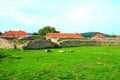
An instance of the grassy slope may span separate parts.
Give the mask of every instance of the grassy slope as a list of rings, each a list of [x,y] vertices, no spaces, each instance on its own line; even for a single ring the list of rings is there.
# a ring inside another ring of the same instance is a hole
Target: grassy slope
[[[96,46],[98,47],[93,46],[89,46],[87,47],[73,47],[69,48],[51,49],[53,51],[49,53],[45,53],[44,50],[45,49],[39,50],[4,50],[0,49],[0,54],[9,55],[13,55],[4,58],[1,60],[0,61],[0,80],[119,80],[120,78],[120,46]],[[62,53],[58,53],[59,50],[66,50]],[[68,53],[69,49],[74,50],[74,52],[69,52]]]

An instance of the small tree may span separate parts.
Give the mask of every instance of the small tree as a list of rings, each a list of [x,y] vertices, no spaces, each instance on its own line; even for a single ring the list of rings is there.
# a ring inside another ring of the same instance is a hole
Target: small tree
[[[0,36],[2,33],[3,32],[0,32]]]
[[[118,36],[114,35],[110,35],[110,38],[116,38]]]
[[[32,35],[38,35],[38,33],[37,32],[33,32]]]
[[[108,37],[112,38],[116,38],[117,36],[116,35],[112,33],[113,34]]]
[[[55,31],[57,30],[53,27],[49,26],[46,26],[41,29],[39,29],[38,34],[41,35],[46,35],[48,33],[59,33],[59,31]]]

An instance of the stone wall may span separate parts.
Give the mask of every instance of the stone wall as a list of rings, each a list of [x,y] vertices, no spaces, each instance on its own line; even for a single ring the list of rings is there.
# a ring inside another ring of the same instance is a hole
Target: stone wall
[[[0,38],[0,48],[2,48],[7,49],[14,48],[14,44],[13,44],[9,41],[5,39]]]
[[[18,39],[23,40],[39,40],[37,39],[41,40],[45,40],[45,37],[41,35],[31,35],[33,36],[22,37]]]
[[[49,41],[45,40],[35,40],[31,42],[29,42],[25,47],[24,45],[24,49],[37,49],[46,48],[50,48],[55,47],[55,44]]]
[[[15,42],[13,38],[13,41],[11,41],[12,39],[9,40],[0,38],[0,48],[7,49],[15,48],[16,49],[37,49],[46,48],[50,48],[55,47],[55,44],[53,43],[49,40],[44,40],[46,39],[42,36],[28,36],[30,37],[25,37],[20,39],[21,40],[19,43],[19,40],[17,42],[17,38]],[[22,40],[24,43],[21,43]],[[24,41],[25,39],[25,43]]]
[[[13,44],[16,46],[13,48],[18,49],[24,49],[24,45],[25,46],[28,44],[26,43],[22,44]]]
[[[57,45],[59,47],[65,47],[80,46],[92,46],[107,45],[111,46],[114,45],[120,45],[120,40],[63,40],[56,43],[54,43],[50,41],[42,39],[43,40],[35,40],[29,41],[25,43],[21,44],[22,43],[14,43],[9,41],[5,39],[0,38],[0,48],[8,49],[12,48],[23,49],[34,49],[49,48],[53,48]]]
[[[120,45],[120,40],[83,40],[75,41],[71,41],[67,40],[69,41],[61,41],[57,44],[61,47],[66,47],[79,46],[94,46],[107,45]]]

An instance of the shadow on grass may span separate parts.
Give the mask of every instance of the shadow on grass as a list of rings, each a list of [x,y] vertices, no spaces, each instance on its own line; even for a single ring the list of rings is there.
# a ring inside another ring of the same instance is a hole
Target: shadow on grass
[[[22,59],[22,57],[15,56],[11,55],[1,55],[0,53],[0,61],[3,60],[3,59],[8,57],[14,59]]]

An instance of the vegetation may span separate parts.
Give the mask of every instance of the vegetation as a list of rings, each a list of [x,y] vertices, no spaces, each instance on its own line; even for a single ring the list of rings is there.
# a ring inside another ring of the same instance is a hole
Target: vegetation
[[[111,36],[110,35],[98,32],[85,32],[87,33],[82,33],[80,34],[86,38],[90,38],[97,34],[101,34],[107,37]]]
[[[8,41],[13,42],[17,44],[18,43],[22,44],[27,42],[31,40],[25,40],[15,39],[11,39]]]
[[[0,32],[0,36],[2,33],[3,32]]]
[[[41,35],[46,35],[46,34],[51,32],[54,33],[59,33],[59,31],[55,31],[57,30],[53,27],[49,26],[46,26],[41,29],[39,29],[38,34]]]
[[[53,49],[49,50],[52,52],[45,52],[45,49],[39,50],[17,50],[12,49],[8,50],[0,49],[0,80],[119,80],[120,78],[120,46],[83,46],[85,47],[80,47],[62,48]],[[61,53],[60,51],[61,49]]]
[[[32,35],[38,35],[38,33],[37,32],[33,32]]]
[[[112,38],[114,38],[118,37],[114,34],[113,34],[108,37]]]

